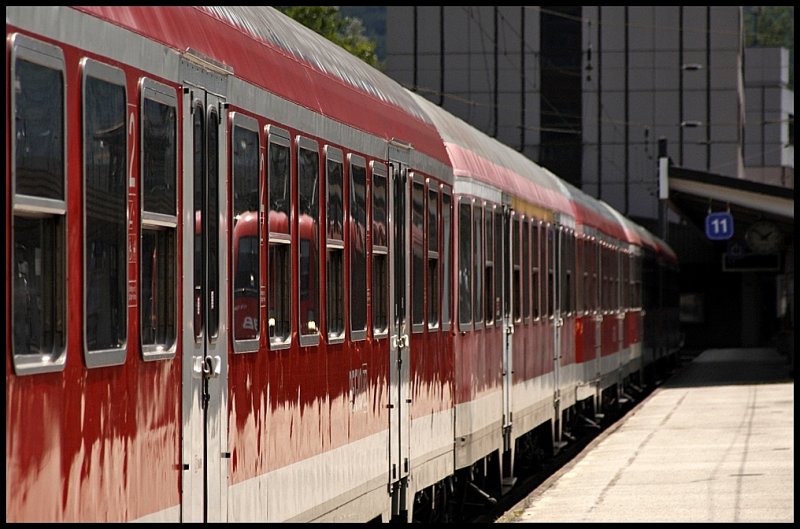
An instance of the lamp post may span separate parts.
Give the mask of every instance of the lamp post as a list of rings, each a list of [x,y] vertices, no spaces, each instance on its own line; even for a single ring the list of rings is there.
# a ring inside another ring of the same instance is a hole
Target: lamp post
[[[667,139],[663,136],[658,139],[658,155],[659,171],[658,175],[659,183],[659,207],[658,212],[659,234],[663,241],[667,241],[668,232],[667,228],[668,223],[667,216],[667,201],[669,196],[668,177],[669,165],[670,161],[667,155]]]

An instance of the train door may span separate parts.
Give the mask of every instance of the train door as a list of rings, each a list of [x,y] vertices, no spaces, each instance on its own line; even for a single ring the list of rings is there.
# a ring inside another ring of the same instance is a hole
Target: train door
[[[495,288],[501,292],[496,296],[501,298],[500,309],[503,315],[497,314],[496,318],[502,317],[503,335],[503,429],[506,434],[510,432],[512,417],[512,404],[511,400],[513,384],[513,336],[514,329],[510,298],[511,288],[519,288],[518,284],[512,286],[513,270],[513,258],[511,238],[512,229],[511,224],[513,218],[512,211],[507,207],[503,207],[502,213],[502,223],[499,218],[495,218],[495,244],[501,246],[501,250],[495,252],[498,262],[494,264],[501,270],[501,277],[502,283],[498,283]]]
[[[226,293],[227,247],[225,165],[226,155],[224,98],[219,95],[224,87],[223,79],[192,64],[186,64],[182,71],[185,81],[183,99],[183,158],[182,315],[182,492],[181,521],[227,521],[228,450],[227,445],[227,299]]]
[[[550,281],[550,292],[552,307],[552,327],[553,337],[552,346],[555,418],[557,422],[557,428],[554,432],[555,439],[560,443],[562,426],[561,413],[561,392],[560,388],[561,376],[561,358],[562,354],[561,335],[563,324],[561,313],[560,279],[561,275],[561,256],[562,230],[560,226],[547,225],[547,236],[548,242],[547,253]]]
[[[601,252],[600,240],[592,241],[591,248],[591,258],[593,262],[592,300],[593,313],[592,318],[594,334],[594,362],[591,363],[591,372],[587,374],[587,379],[594,381],[596,389],[595,400],[595,411],[600,410],[600,388],[601,366],[602,336],[602,325],[603,319],[602,310],[601,285],[602,287]]]
[[[390,377],[389,400],[390,404],[389,445],[390,456],[389,479],[392,501],[392,513],[396,515],[409,510],[409,503],[412,498],[407,498],[410,463],[410,325],[409,303],[410,297],[410,220],[408,160],[410,150],[396,147],[393,143],[389,150],[391,191],[389,210],[390,237],[389,241],[390,269]]]

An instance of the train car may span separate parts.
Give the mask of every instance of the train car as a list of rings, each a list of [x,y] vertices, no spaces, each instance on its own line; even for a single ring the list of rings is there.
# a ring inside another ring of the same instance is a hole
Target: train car
[[[7,9],[7,110],[7,159],[8,263],[15,262],[7,308],[7,515],[11,520],[289,520],[370,519],[409,510],[411,471],[420,483],[440,480],[449,470],[451,371],[448,320],[449,303],[439,299],[446,264],[437,264],[451,227],[438,208],[448,209],[452,174],[436,131],[403,88],[271,8],[50,8]]]
[[[563,446],[571,438],[570,431],[580,419],[592,422],[602,416],[601,409],[624,398],[626,385],[637,382],[641,353],[638,261],[642,242],[632,222],[522,156],[432,104],[420,99],[441,133],[453,166],[456,213],[456,255],[458,331],[454,342],[456,352],[455,469],[465,475],[459,479],[481,495],[500,494],[514,483],[515,451],[530,452],[532,445],[550,444],[549,450]]]
[[[512,489],[519,467],[566,442],[576,420],[595,418],[647,369],[676,350],[677,297],[663,285],[678,269],[669,246],[534,163],[433,105],[270,7],[7,7],[6,248],[6,514],[9,521],[411,521],[452,519],[469,494],[485,499]],[[635,302],[639,282],[645,303]]]

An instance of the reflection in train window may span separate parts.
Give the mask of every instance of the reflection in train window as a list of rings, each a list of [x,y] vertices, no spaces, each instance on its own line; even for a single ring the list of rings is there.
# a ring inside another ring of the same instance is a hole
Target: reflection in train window
[[[473,208],[473,297],[474,303],[473,312],[476,325],[483,321],[483,292],[482,281],[484,260],[483,255],[483,209],[477,203]]]
[[[428,264],[427,268],[428,274],[428,326],[431,328],[437,327],[439,323],[439,248],[438,224],[439,214],[438,186],[433,183],[433,187],[429,188],[428,195],[428,214],[427,221],[428,251],[427,260]]]
[[[468,199],[462,198],[459,203],[459,226],[458,230],[459,234],[458,242],[459,246],[458,254],[459,258],[458,268],[459,274],[459,306],[458,304],[460,329],[463,331],[471,329],[472,315],[472,269],[471,230],[472,224],[471,203]]]
[[[99,63],[84,59],[83,123],[84,183],[84,272],[85,340],[88,367],[118,364],[124,362],[127,337],[127,270],[127,142],[125,77],[121,70]]]
[[[485,249],[484,264],[484,289],[485,311],[485,323],[491,326],[494,322],[494,254],[495,235],[492,223],[494,216],[492,212],[493,209],[491,205],[486,205],[484,220]]]
[[[414,332],[420,332],[424,323],[425,313],[424,297],[425,275],[424,271],[423,240],[425,214],[424,213],[424,187],[422,181],[414,181],[412,187],[411,235],[412,265],[411,287],[412,291],[412,323]]]
[[[168,358],[175,355],[177,306],[177,283],[176,276],[177,256],[177,206],[176,193],[177,171],[177,125],[176,108],[177,100],[174,89],[148,79],[142,79],[141,128],[141,166],[142,196],[139,298],[140,312],[140,333],[144,359]]]
[[[315,142],[299,137],[297,181],[298,197],[297,211],[299,246],[299,254],[298,271],[300,284],[299,307],[299,316],[301,345],[317,345],[319,337],[319,304],[320,298],[319,281],[319,153]]]
[[[521,245],[522,257],[522,270],[521,274],[522,284],[522,294],[523,318],[527,321],[530,316],[530,279],[531,275],[530,271],[529,236],[529,223],[527,218],[521,219],[522,229],[521,235],[522,239]]]
[[[554,282],[555,278],[554,273],[554,260],[556,255],[555,250],[555,238],[553,226],[548,223],[546,230],[546,247],[547,271],[545,289],[546,302],[547,310],[546,315],[551,318],[554,314],[554,305],[555,297],[554,290],[555,286]]]
[[[387,205],[387,195],[386,172],[384,165],[371,162],[372,172],[372,205],[371,209],[372,221],[372,312],[374,335],[382,335],[388,332],[388,276]]]
[[[261,238],[259,213],[260,209],[259,192],[261,188],[259,180],[259,138],[256,121],[235,112],[233,117],[235,125],[232,134],[232,165],[233,219],[232,253],[234,275],[233,280],[233,305],[232,309],[234,346],[236,351],[257,351],[260,333],[260,248],[259,243]]]
[[[268,155],[269,211],[268,227],[269,234],[268,267],[268,325],[271,349],[277,349],[288,347],[291,336],[292,263],[290,258],[291,254],[290,191],[290,146],[288,138],[282,135],[269,133]]]
[[[325,188],[327,193],[326,210],[326,232],[327,236],[326,253],[326,321],[328,337],[330,342],[341,341],[344,337],[345,314],[344,295],[344,236],[343,167],[341,150],[326,146],[326,184]]]
[[[449,330],[451,321],[451,272],[450,268],[451,258],[451,240],[452,210],[451,205],[452,201],[450,193],[446,191],[442,193],[442,290],[441,298],[442,312],[441,318],[443,330]]]
[[[14,118],[11,122],[11,182],[13,194],[12,238],[13,278],[11,284],[11,310],[12,348],[14,367],[18,374],[62,370],[66,359],[66,243],[65,150],[64,67],[63,54],[59,48],[16,34],[11,39],[11,112]]]
[[[269,232],[276,233],[291,234],[289,219],[291,204],[290,171],[290,149],[287,141],[285,145],[282,137],[275,135],[270,135],[270,140],[268,156],[269,164],[268,172],[269,192]]]
[[[367,275],[366,232],[367,227],[366,190],[366,167],[358,157],[351,157],[350,170],[350,237],[349,241],[351,270],[350,279],[350,317],[351,339],[356,340],[365,338],[367,323]]]
[[[494,302],[495,320],[500,323],[503,317],[503,306],[502,297],[503,281],[505,274],[504,270],[505,256],[508,250],[503,247],[508,241],[503,239],[504,232],[503,227],[503,221],[502,210],[499,206],[495,211],[494,218],[494,278]]]
[[[206,154],[207,158],[206,203],[204,228],[207,235],[206,258],[206,281],[207,291],[206,304],[208,317],[207,326],[207,333],[211,342],[215,341],[219,331],[219,286],[220,282],[219,265],[219,171],[219,136],[220,118],[216,107],[210,106],[207,113],[207,143]]]
[[[291,335],[291,323],[290,319],[291,309],[291,272],[292,268],[290,256],[291,244],[279,242],[269,244],[269,273],[268,282],[270,286],[268,290],[269,324],[269,333],[271,344],[274,348],[286,345]]]
[[[532,311],[534,319],[540,319],[541,288],[540,283],[540,253],[539,226],[538,222],[532,219],[531,230],[531,278],[532,300]]]
[[[512,220],[512,234],[511,249],[513,256],[512,264],[513,268],[512,283],[513,307],[513,317],[515,321],[521,321],[522,316],[521,301],[521,288],[520,243],[520,226],[521,220],[515,217]]]

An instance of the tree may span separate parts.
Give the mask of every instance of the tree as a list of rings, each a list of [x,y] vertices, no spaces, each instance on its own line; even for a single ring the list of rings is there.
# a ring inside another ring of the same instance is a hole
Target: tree
[[[793,88],[794,68],[794,6],[747,6],[744,11],[745,47],[783,47],[789,49],[790,88]]]
[[[340,13],[338,6],[274,6],[288,16],[331,41],[376,68],[383,68],[376,54],[376,44],[366,36],[364,26],[360,19],[345,16]]]

